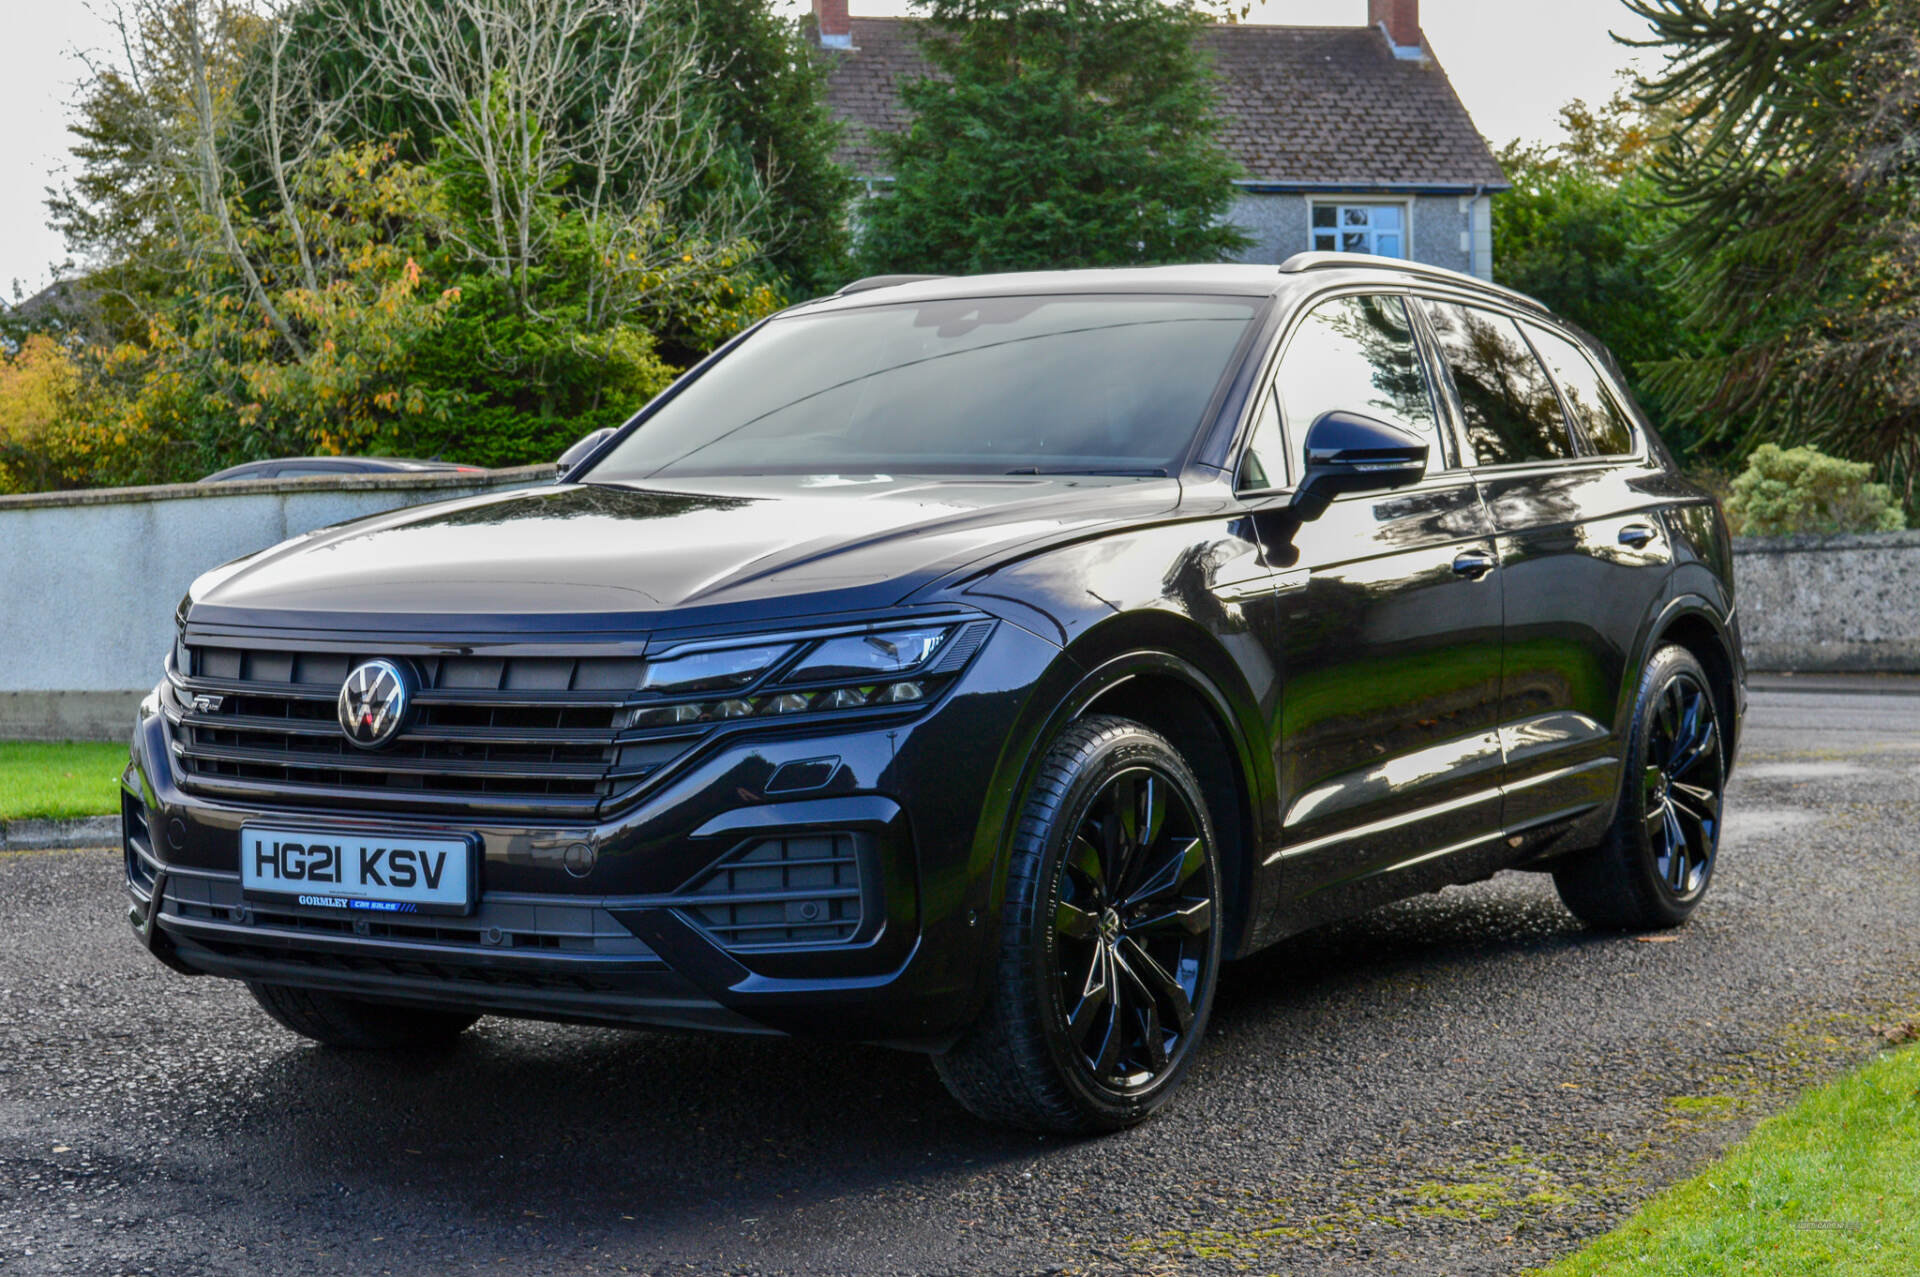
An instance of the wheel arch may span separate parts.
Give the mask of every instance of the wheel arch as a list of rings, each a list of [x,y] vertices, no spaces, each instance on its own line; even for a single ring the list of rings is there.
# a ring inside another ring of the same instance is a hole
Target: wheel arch
[[[1258,763],[1270,755],[1255,696],[1216,638],[1195,621],[1167,612],[1148,612],[1114,617],[1084,633],[1061,656],[1073,671],[1069,686],[1036,713],[1036,723],[1018,734],[1033,743],[1014,774],[1006,778],[1015,797],[1001,832],[993,881],[996,900],[1004,893],[1008,861],[1022,799],[1044,750],[1067,724],[1092,714],[1108,714],[1137,721],[1167,739],[1184,757],[1200,782],[1221,850],[1222,896],[1228,918],[1223,952],[1236,956],[1256,911],[1262,831],[1273,817],[1272,768]]]
[[[1640,675],[1656,652],[1669,643],[1681,646],[1696,658],[1707,673],[1716,708],[1723,723],[1727,724],[1727,764],[1730,771],[1738,743],[1741,702],[1742,669],[1736,645],[1723,612],[1704,596],[1690,593],[1671,600],[1652,621],[1625,687],[1637,689]]]

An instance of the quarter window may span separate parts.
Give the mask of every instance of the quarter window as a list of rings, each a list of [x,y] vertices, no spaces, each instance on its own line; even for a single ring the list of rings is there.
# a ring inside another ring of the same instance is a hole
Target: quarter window
[[[1243,490],[1258,490],[1285,486],[1289,481],[1284,438],[1275,394],[1270,390],[1262,395],[1257,416],[1241,468],[1239,486]]]
[[[1425,299],[1420,302],[1433,328],[1456,389],[1476,462],[1484,467],[1572,457],[1574,449],[1559,397],[1515,320],[1495,312]]]
[[[1587,353],[1574,343],[1550,331],[1528,324],[1525,329],[1560,389],[1576,427],[1590,452],[1604,456],[1627,456],[1635,451],[1635,440],[1630,420]]]
[[[1362,253],[1395,258],[1407,258],[1407,210],[1403,204],[1314,204],[1312,211],[1313,250]]]
[[[1338,410],[1370,416],[1414,433],[1430,441],[1436,457],[1441,456],[1435,406],[1402,298],[1396,296],[1344,297],[1318,305],[1293,333],[1277,377],[1282,409],[1296,449],[1303,449],[1307,429],[1324,413]]]

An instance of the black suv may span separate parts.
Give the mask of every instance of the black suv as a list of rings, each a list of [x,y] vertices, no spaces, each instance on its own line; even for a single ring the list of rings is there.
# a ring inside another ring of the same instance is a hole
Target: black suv
[[[301,537],[204,575],[182,603],[164,680],[142,707],[124,787],[125,861],[137,934],[170,967],[243,979],[269,1014],[300,1034],[345,1047],[406,1047],[450,1039],[482,1015],[836,1036],[924,1049],[962,1104],[990,1119],[1066,1132],[1137,1122],[1173,1090],[1204,1031],[1222,962],[1339,915],[1512,868],[1550,871],[1571,910],[1602,928],[1662,928],[1683,922],[1707,889],[1745,694],[1725,527],[1712,499],[1681,476],[1599,347],[1522,295],[1409,263],[1315,254],[1275,267],[1211,267],[866,281],[763,322],[715,353],[549,485],[384,514]]]

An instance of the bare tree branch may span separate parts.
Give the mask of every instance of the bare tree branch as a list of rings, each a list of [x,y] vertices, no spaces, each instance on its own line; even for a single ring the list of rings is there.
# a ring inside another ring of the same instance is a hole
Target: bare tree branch
[[[722,156],[722,145],[692,102],[702,58],[686,30],[666,20],[651,0],[391,0],[374,22],[349,23],[342,8],[335,23],[387,90],[420,104],[447,147],[471,169],[485,190],[485,235],[462,245],[484,268],[506,280],[523,312],[538,310],[530,280],[556,229],[546,207],[561,192],[605,250],[590,290],[590,325],[622,315],[689,270],[709,272],[738,247],[763,198],[757,190],[733,199],[715,198],[667,235],[667,214]]]

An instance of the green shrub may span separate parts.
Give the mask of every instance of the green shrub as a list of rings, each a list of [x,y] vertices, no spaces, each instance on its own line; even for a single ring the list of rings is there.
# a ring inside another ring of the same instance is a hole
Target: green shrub
[[[1768,536],[1898,531],[1906,527],[1904,515],[1887,485],[1870,482],[1872,466],[1831,457],[1809,446],[1784,450],[1773,444],[1763,444],[1750,456],[1746,469],[1732,481],[1732,496],[1725,505],[1734,530],[1745,535]]]

